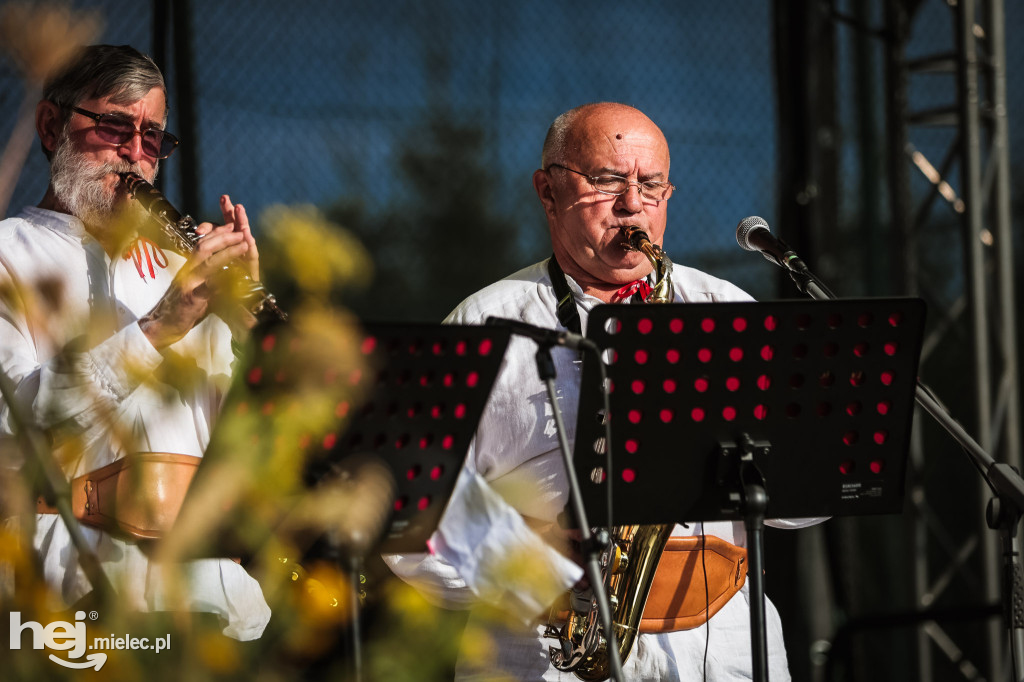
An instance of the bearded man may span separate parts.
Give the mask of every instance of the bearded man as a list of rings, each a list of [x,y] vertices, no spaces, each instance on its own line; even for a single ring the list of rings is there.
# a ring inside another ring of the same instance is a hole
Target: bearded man
[[[161,160],[172,154],[179,141],[166,131],[167,95],[163,77],[153,60],[128,46],[91,45],[47,83],[36,111],[36,127],[42,149],[50,161],[50,184],[41,202],[0,223],[0,371],[16,386],[14,399],[50,441],[53,453],[69,480],[101,470],[118,471],[118,463],[138,453],[160,453],[163,458],[202,457],[232,369],[232,336],[244,333],[254,320],[229,301],[220,275],[228,262],[241,262],[255,281],[259,279],[258,254],[244,208],[221,196],[222,225],[202,223],[197,249],[186,257],[165,250],[137,232],[141,217],[119,174],[132,172],[152,183]],[[185,602],[171,597],[161,571],[131,536],[99,527],[84,527],[85,538],[125,607],[140,611],[203,611],[219,615],[225,635],[244,641],[260,637],[271,615],[258,583],[231,559],[206,559],[185,563]],[[34,543],[47,582],[66,607],[80,602],[93,589],[81,568],[66,525],[44,499],[38,501]],[[24,462],[13,435],[26,426],[14,423],[10,406],[0,401],[0,464],[11,469]]]

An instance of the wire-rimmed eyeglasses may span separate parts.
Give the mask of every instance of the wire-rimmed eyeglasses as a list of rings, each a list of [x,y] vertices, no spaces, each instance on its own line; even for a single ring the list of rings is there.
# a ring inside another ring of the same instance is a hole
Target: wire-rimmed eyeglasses
[[[625,177],[614,175],[602,175],[592,176],[557,163],[550,163],[547,168],[557,167],[585,177],[595,190],[601,193],[612,195],[621,195],[628,191],[631,185],[637,185],[642,196],[653,201],[659,202],[669,199],[673,192],[675,186],[668,182],[648,180],[643,182],[630,180]]]

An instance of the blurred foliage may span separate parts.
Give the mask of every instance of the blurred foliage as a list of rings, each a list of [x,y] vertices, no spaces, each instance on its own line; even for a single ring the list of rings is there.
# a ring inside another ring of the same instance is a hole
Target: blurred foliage
[[[377,268],[372,285],[356,297],[346,296],[345,304],[363,319],[378,320],[439,322],[463,299],[477,290],[547,254],[524,254],[517,241],[518,228],[494,209],[494,195],[501,190],[496,176],[483,161],[486,143],[482,129],[456,122],[445,112],[435,111],[424,125],[406,138],[396,161],[399,176],[410,194],[379,209],[370,209],[361,201],[345,200],[328,209],[327,214],[334,221],[344,225],[364,242]]]

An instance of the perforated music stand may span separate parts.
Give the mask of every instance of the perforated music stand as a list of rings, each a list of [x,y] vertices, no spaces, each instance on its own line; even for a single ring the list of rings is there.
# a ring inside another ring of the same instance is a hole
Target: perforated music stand
[[[371,323],[349,329],[353,335],[337,348],[323,347],[324,339],[308,338],[289,324],[271,323],[257,328],[245,366],[225,402],[222,420],[238,415],[256,417],[244,422],[247,444],[238,443],[239,429],[216,429],[203,464],[237,454],[240,445],[247,445],[253,464],[282,455],[298,464],[304,484],[311,489],[336,473],[349,458],[371,456],[386,463],[397,487],[390,516],[378,548],[382,552],[423,552],[440,519],[462,465],[509,340],[509,330],[477,326]],[[310,428],[289,428],[313,410],[325,412],[322,420],[310,419]],[[200,484],[204,467],[200,467],[193,484]]]
[[[209,512],[202,503],[211,486],[203,484],[220,463],[231,461],[237,471],[256,470],[256,479],[280,473],[285,480],[298,475],[308,491],[345,475],[348,462],[371,459],[385,463],[397,488],[386,521],[377,537],[347,540],[328,530],[318,544],[326,558],[346,562],[350,580],[350,629],[355,679],[361,678],[359,576],[363,560],[373,549],[382,553],[423,552],[447,504],[509,342],[510,332],[501,328],[473,326],[375,323],[328,328],[331,321],[311,325],[271,322],[255,328],[249,352],[226,399],[220,421],[179,515],[178,524],[202,524]],[[223,502],[223,513],[205,542],[214,545],[199,552],[216,556],[246,556],[273,531],[287,535],[286,524],[273,517],[288,515],[280,505],[261,508],[260,482]],[[257,529],[246,535],[247,524]]]
[[[821,517],[901,512],[925,305],[920,299],[883,299],[596,307],[589,315],[588,337],[604,349],[609,379],[613,462],[611,474],[615,525],[745,519],[751,479],[762,479],[768,498],[763,511],[768,518]],[[587,515],[594,520],[606,518],[605,438],[599,372],[589,356],[584,364],[574,457]],[[753,609],[764,601],[754,595],[761,577],[759,537],[748,545]],[[763,627],[763,611],[752,615],[753,631]],[[764,643],[754,642],[755,657]]]

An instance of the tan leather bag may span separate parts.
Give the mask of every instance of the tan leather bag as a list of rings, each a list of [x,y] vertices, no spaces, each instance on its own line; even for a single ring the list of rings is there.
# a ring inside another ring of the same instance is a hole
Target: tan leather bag
[[[71,503],[73,514],[84,524],[99,528],[112,534],[137,539],[152,539],[161,537],[174,523],[201,458],[187,455],[168,453],[136,453],[71,480]],[[57,513],[39,497],[36,510],[40,513]]]
[[[716,613],[742,588],[746,577],[747,551],[715,536],[691,536],[687,537],[671,537],[659,561],[639,627],[641,633],[660,633],[691,629],[702,625]],[[705,587],[705,565],[707,576],[707,591]]]

